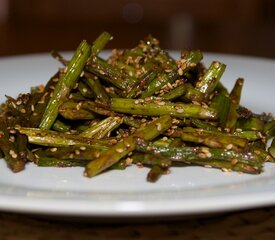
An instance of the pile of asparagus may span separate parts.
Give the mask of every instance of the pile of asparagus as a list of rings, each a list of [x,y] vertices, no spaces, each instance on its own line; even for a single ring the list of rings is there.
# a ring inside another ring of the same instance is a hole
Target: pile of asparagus
[[[261,172],[266,161],[274,161],[275,153],[275,140],[267,150],[267,141],[275,136],[275,121],[271,114],[256,114],[239,104],[244,80],[241,78],[237,79],[233,89],[229,92],[220,81],[226,67],[222,62],[214,61],[207,69],[202,62],[203,54],[197,50],[184,50],[178,60],[173,59],[167,52],[160,48],[158,40],[149,35],[132,49],[120,50],[114,49],[107,60],[98,55],[113,36],[104,31],[91,46],[83,40],[69,62],[57,52],[53,52],[53,56],[64,65],[46,84],[32,88],[29,94],[20,94],[17,99],[7,96],[6,102],[1,105],[0,116],[0,153],[5,159],[9,168],[14,172],[22,171],[26,163],[32,162],[40,166],[50,166],[63,167],[80,166],[84,167],[84,176],[91,177],[110,169],[123,169],[132,164],[149,167],[147,181],[154,182],[162,175],[168,173],[171,166],[179,166],[198,165],[208,167],[219,168],[225,171],[235,171],[256,174]]]

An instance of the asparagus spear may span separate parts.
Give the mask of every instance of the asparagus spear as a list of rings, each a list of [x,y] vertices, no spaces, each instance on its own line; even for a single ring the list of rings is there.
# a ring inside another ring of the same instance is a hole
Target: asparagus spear
[[[230,94],[230,98],[231,102],[230,101],[230,106],[225,127],[226,128],[230,130],[232,133],[235,129],[238,116],[237,109],[239,106],[240,101],[241,97],[241,93],[243,85],[244,79],[240,78],[238,79],[237,79],[235,84]]]
[[[159,100],[128,99],[120,98],[111,98],[110,109],[116,112],[141,115],[154,116],[169,115],[174,117],[183,118],[188,117],[204,119],[215,119],[217,115],[217,111],[211,108],[205,108],[199,105],[190,104],[178,103],[167,102]]]
[[[123,121],[122,118],[118,117],[109,117],[90,127],[81,133],[80,136],[90,138],[97,139],[101,139],[109,135],[111,134],[109,133],[118,127],[118,126],[122,124]]]
[[[250,152],[242,153],[238,153],[232,150],[228,150],[212,148],[202,147],[183,147],[179,148],[163,147],[158,147],[151,145],[149,145],[141,139],[137,139],[137,150],[142,152],[161,155],[168,158],[174,162],[182,162],[186,164],[195,164],[214,167],[231,170],[238,171],[255,174],[261,172],[263,161],[260,157]]]
[[[69,95],[72,88],[73,88],[81,73],[82,72],[87,60],[90,55],[91,51],[90,47],[86,41],[82,41],[68,65],[65,73],[59,81],[47,106],[42,119],[39,127],[42,129],[50,129],[52,126],[58,114],[58,108],[65,100]]]
[[[223,64],[217,61],[214,61],[210,66],[203,76],[201,80],[197,82],[196,87],[199,91],[203,93],[207,97],[209,97],[211,93],[212,93],[225,70],[226,66]]]
[[[9,168],[14,172],[18,172],[24,169],[25,165],[25,162],[21,157],[17,149],[11,139],[9,133],[7,129],[7,125],[6,120],[2,117],[1,116],[0,123],[0,148],[1,150],[4,154],[6,162]]]
[[[54,146],[58,147],[67,146],[65,147],[74,146],[91,146],[96,147],[99,149],[107,149],[105,148],[111,145],[110,141],[106,140],[100,140],[92,139],[68,133],[54,132],[56,131],[49,130],[45,130],[33,128],[29,128],[19,127],[16,129],[22,134],[24,134],[28,136],[28,141],[31,143],[44,146]]]
[[[106,92],[104,88],[101,84],[97,76],[94,76],[91,74],[86,73],[85,76],[87,77],[86,80],[87,85],[91,88],[94,93],[95,93],[96,99],[98,99],[102,101],[108,102],[109,101],[109,97]]]
[[[97,116],[96,114],[83,108],[83,101],[65,101],[65,102],[61,104],[58,111],[60,115],[66,119],[75,120],[91,120],[96,118]]]
[[[183,141],[194,142],[194,143],[203,144],[210,147],[214,148],[231,149],[238,151],[243,149],[247,147],[248,142],[246,139],[235,136],[230,135],[215,131],[211,131],[207,130],[191,128],[192,127],[187,127],[182,129],[175,132],[174,133],[174,137],[179,135]]]
[[[92,73],[117,87],[118,88],[125,91],[128,92],[137,81],[136,77],[130,76],[121,71],[118,67],[114,66],[113,66],[106,61],[103,60],[97,57],[92,57],[87,63],[86,69],[87,71]]]
[[[228,116],[230,108],[230,99],[228,94],[223,92],[216,94],[213,98],[211,103],[210,106],[211,107],[217,110],[218,114],[219,127],[224,128],[226,127],[227,121]]]
[[[50,157],[42,157],[37,159],[36,160],[35,162],[38,166],[43,167],[85,167],[88,162],[84,160],[80,160],[62,159]]]
[[[275,119],[271,120],[273,121],[269,121],[264,124],[263,132],[268,138],[275,137]]]
[[[246,130],[261,131],[262,133],[264,126],[264,121],[258,117],[251,117],[247,119],[237,119],[236,125],[236,129],[237,128],[244,130]]]
[[[153,121],[144,127],[137,130],[130,136],[125,138],[120,142],[113,146],[102,155],[93,161],[92,161],[86,166],[84,174],[88,177],[92,177],[107,169],[111,166],[116,163],[122,158],[126,156],[136,148],[136,143],[135,138],[142,138],[146,140],[150,140],[153,139],[162,133],[170,127],[171,127],[172,123],[170,116],[165,115]]]
[[[179,68],[176,67],[176,65],[168,66],[170,67],[172,71],[170,73],[166,74],[167,73],[162,73],[155,79],[149,84],[145,91],[141,94],[141,98],[145,98],[151,96],[157,92],[164,86],[169,83],[173,83],[177,78],[183,75],[192,68],[196,66],[200,61],[202,59],[202,55],[200,51],[189,51],[180,61]]]
[[[167,93],[160,97],[164,100],[166,100],[170,101],[182,96],[188,91],[188,86],[189,88],[191,84],[185,84],[181,85]]]
[[[99,149],[97,148],[92,145],[90,146],[84,146],[78,147],[80,146],[60,147],[52,147],[37,149],[34,151],[35,157],[36,155],[38,159],[45,158],[53,158],[63,160],[69,159],[74,160],[84,160],[87,162],[91,161],[89,160],[94,160],[98,154],[102,153],[108,149],[108,147],[105,148],[107,149]]]
[[[110,33],[106,32],[102,32],[104,33],[101,33],[99,37],[93,42],[91,49],[91,54],[94,55],[98,55],[109,41],[113,39],[113,38]]]
[[[155,182],[164,174],[166,170],[161,167],[157,165],[154,165],[150,170],[148,174],[147,175],[147,181],[150,182],[154,183]]]
[[[60,132],[68,132],[70,130],[71,126],[67,124],[66,124],[63,122],[57,119],[54,123],[52,129],[53,127],[53,130]]]

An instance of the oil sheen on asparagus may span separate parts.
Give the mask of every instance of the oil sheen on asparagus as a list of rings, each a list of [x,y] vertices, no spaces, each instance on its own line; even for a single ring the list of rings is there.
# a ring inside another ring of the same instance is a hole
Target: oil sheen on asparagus
[[[6,101],[0,107],[0,153],[12,171],[17,172],[23,170],[26,164],[32,163],[42,167],[82,167],[85,177],[92,177],[108,170],[120,170],[134,164],[148,168],[147,181],[154,182],[169,172],[169,168],[176,166],[185,167],[189,165],[216,168],[225,171],[234,171],[254,174],[258,174],[264,171],[264,163],[275,159],[275,141],[268,147],[267,142],[275,136],[275,120],[271,114],[256,114],[241,104],[241,94],[245,79],[231,79],[236,82],[232,90],[228,90],[221,81],[226,65],[216,60],[208,66],[204,65],[202,52],[198,50],[183,50],[177,60],[173,58],[161,48],[158,40],[150,35],[146,37],[131,49],[113,50],[107,59],[103,59],[99,54],[113,37],[104,31],[92,44],[82,41],[69,61],[56,51],[51,54],[62,65],[46,84],[30,88],[30,93],[22,93],[16,98],[6,96]]]

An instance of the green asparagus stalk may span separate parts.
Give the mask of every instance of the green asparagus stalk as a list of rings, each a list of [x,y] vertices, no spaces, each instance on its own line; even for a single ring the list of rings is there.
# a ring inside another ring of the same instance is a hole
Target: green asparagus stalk
[[[275,137],[275,118],[274,120],[266,122],[264,125],[263,132],[266,137],[267,135],[267,138]]]
[[[86,69],[87,71],[92,73],[117,87],[118,88],[124,91],[128,92],[137,81],[137,80],[134,76],[130,76],[126,74],[117,67],[110,64],[108,62],[101,59],[97,57],[92,57],[87,63]]]
[[[97,148],[92,145],[90,146],[85,146],[77,147],[79,146],[61,147],[52,147],[37,149],[34,152],[35,156],[37,156],[37,158],[53,158],[63,160],[71,159],[72,160],[82,160],[87,162],[88,161],[94,160],[97,156],[108,149],[108,147],[105,148],[107,149],[99,149]]]
[[[84,160],[61,159],[57,158],[49,157],[43,157],[36,159],[35,164],[41,167],[84,167],[86,166],[88,162]]]
[[[211,108],[205,108],[199,105],[191,104],[177,103],[167,102],[159,100],[148,100],[148,101],[141,99],[136,99],[112,98],[111,100],[110,107],[112,111],[123,113],[142,115],[152,116],[156,116],[169,115],[175,117],[182,118],[189,117],[203,119],[215,119],[217,115],[217,111]]]
[[[229,129],[232,132],[234,132],[236,128],[236,125],[238,117],[237,109],[238,109],[241,97],[241,93],[243,85],[244,79],[240,78],[238,78],[230,94],[230,101],[231,99],[229,111],[225,128]]]
[[[68,132],[71,128],[71,126],[67,124],[66,124],[63,122],[57,119],[54,123],[52,129],[53,127],[53,130],[60,132]]]
[[[211,93],[212,93],[223,74],[226,67],[226,65],[216,61],[214,61],[210,66],[203,76],[201,80],[196,83],[196,88],[201,92],[207,97],[209,97]]]
[[[97,139],[101,139],[107,136],[108,137],[112,131],[121,125],[123,121],[122,118],[118,117],[111,117],[113,116],[106,118],[98,123],[90,127],[80,134],[80,136],[90,138]]]
[[[154,165],[150,170],[148,174],[147,175],[147,181],[150,182],[154,183],[155,182],[165,173],[165,169],[164,169],[161,167],[157,165]]]
[[[92,146],[99,149],[107,149],[105,148],[111,145],[110,141],[106,140],[99,140],[82,137],[74,134],[57,132],[50,130],[45,130],[33,128],[29,128],[19,127],[16,129],[22,134],[24,134],[28,136],[28,141],[31,143],[44,146],[62,147],[77,146],[81,147],[82,146]]]
[[[113,38],[110,33],[106,32],[102,32],[104,33],[101,33],[99,37],[93,42],[91,49],[91,54],[94,55],[98,55],[110,40],[114,39]]]
[[[225,128],[227,124],[227,120],[230,108],[230,105],[231,103],[229,95],[226,93],[222,92],[214,96],[210,105],[210,107],[211,107],[217,110],[218,113],[219,125],[221,128]]]
[[[101,84],[99,79],[97,78],[99,77],[94,76],[91,74],[85,74],[86,78],[87,76],[86,81],[87,85],[89,86],[94,93],[96,97],[96,99],[106,102],[110,101],[109,100],[109,97],[104,88]]]
[[[246,148],[248,143],[249,142],[245,139],[237,136],[234,136],[215,131],[211,131],[207,130],[191,128],[192,127],[187,127],[182,129],[176,134],[180,134],[181,139],[184,141],[192,142],[205,145],[213,148],[232,149],[236,151],[238,151]]]
[[[141,98],[145,98],[151,96],[157,92],[164,86],[169,83],[173,83],[178,77],[182,76],[188,71],[192,68],[193,68],[201,61],[202,57],[202,55],[200,51],[190,51],[181,59],[178,68],[177,68],[175,64],[174,66],[170,64],[171,72],[167,74],[166,73],[162,73],[155,79],[149,84],[145,91],[141,94]]]
[[[163,168],[167,168],[171,166],[172,165],[172,161],[169,159],[168,158],[157,155],[151,154],[149,154],[137,152],[132,155],[134,156],[131,156],[132,162],[138,165],[140,164],[148,166],[153,166],[157,165]]]
[[[166,100],[170,101],[178,98],[184,95],[188,90],[188,86],[189,88],[191,84],[184,84],[179,86],[167,93],[160,97],[164,100]]]
[[[77,102],[79,101],[65,101],[65,102],[61,104],[58,111],[60,115],[66,119],[75,120],[92,120],[96,118],[97,116],[95,113],[90,111],[83,108],[83,101]]]
[[[163,147],[158,147],[151,145],[149,145],[142,140],[138,139],[137,150],[146,153],[157,154],[164,157],[168,158],[174,162],[182,162],[186,164],[196,164],[200,165],[207,166],[229,170],[238,171],[254,174],[260,173],[263,165],[264,160],[250,152],[242,153],[238,153],[232,150],[228,150],[212,148],[202,147],[183,147],[179,148]]]
[[[141,138],[147,140],[153,139],[162,133],[170,127],[171,127],[172,123],[170,116],[165,115],[153,121],[144,127],[137,130],[133,134],[128,137],[122,139],[122,141],[113,146],[103,154],[93,161],[90,162],[86,167],[84,175],[88,177],[92,177],[100,173],[116,163],[122,158],[126,156],[136,148],[136,143],[135,138]]]
[[[47,106],[42,119],[39,127],[42,129],[50,129],[52,126],[58,114],[58,109],[60,105],[64,102],[69,95],[71,90],[74,86],[79,77],[82,72],[88,58],[89,58],[91,50],[89,45],[84,40],[79,46],[71,60],[68,65],[65,73],[59,81]]]
[[[6,119],[1,118],[0,121],[0,148],[3,153],[5,157],[6,162],[9,168],[14,172],[18,172],[24,169],[25,165],[26,162],[22,159],[18,151],[18,150],[12,141],[10,137],[9,133],[7,129],[7,124],[5,120]]]
[[[257,117],[250,117],[252,118],[244,119],[238,119],[236,123],[236,128],[243,129],[241,130],[246,130],[261,131],[262,133],[264,126],[264,121],[261,119]]]

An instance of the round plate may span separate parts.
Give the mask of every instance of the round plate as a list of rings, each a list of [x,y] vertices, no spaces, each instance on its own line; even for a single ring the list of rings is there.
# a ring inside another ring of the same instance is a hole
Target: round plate
[[[140,168],[132,166],[123,171],[117,170],[109,171],[91,179],[84,177],[82,168],[48,168],[38,167],[32,164],[28,164],[25,171],[15,174],[8,169],[4,160],[0,160],[0,167],[1,171],[0,178],[0,210],[38,214],[53,214],[62,216],[95,217],[109,217],[168,216],[201,214],[271,205],[275,204],[275,164],[266,163],[263,173],[259,175],[240,174],[235,172],[229,173],[214,169],[198,167],[171,168],[171,174],[163,176],[158,182],[153,184],[146,181],[147,168]],[[238,77],[243,77],[245,81],[241,103],[256,112],[274,112],[275,66],[275,60],[230,55],[212,54],[204,54],[204,62],[207,67],[214,60],[219,60],[227,65],[226,71],[221,80],[230,90]],[[4,58],[0,59],[0,80],[1,84],[0,93],[1,103],[5,100],[4,94],[16,97],[19,92],[28,92],[31,86],[45,84],[61,65],[48,54],[37,54]],[[177,52],[170,52],[173,56],[177,57]]]

